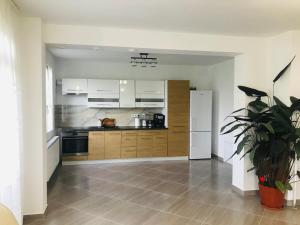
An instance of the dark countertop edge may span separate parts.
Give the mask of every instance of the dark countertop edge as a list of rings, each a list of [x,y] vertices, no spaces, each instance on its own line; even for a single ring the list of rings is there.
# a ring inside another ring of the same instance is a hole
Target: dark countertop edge
[[[155,130],[165,130],[169,129],[165,127],[164,128],[152,127],[151,128],[147,127],[143,127],[125,126],[122,126],[113,128],[93,127],[62,127],[57,129],[67,130],[71,130],[73,129],[77,130],[94,131],[111,131],[128,130],[150,130],[148,131]]]

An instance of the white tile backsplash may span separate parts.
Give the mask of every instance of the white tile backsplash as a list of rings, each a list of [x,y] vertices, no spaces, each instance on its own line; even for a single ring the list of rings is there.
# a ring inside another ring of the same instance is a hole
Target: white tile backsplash
[[[78,127],[95,126],[99,126],[99,119],[108,118],[115,118],[116,120],[117,126],[134,126],[134,119],[132,118],[132,114],[151,113],[162,113],[163,109],[157,108],[141,108],[119,109],[115,109],[109,108],[111,109],[99,108],[89,108],[84,105],[55,105],[55,122],[57,128],[66,127]]]

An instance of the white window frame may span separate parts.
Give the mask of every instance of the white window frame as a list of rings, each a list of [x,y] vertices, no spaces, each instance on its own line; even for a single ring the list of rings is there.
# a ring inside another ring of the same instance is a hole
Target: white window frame
[[[46,99],[46,128],[47,134],[48,134],[54,130],[54,86],[53,71],[51,66],[47,65],[46,68],[45,77],[45,81]]]

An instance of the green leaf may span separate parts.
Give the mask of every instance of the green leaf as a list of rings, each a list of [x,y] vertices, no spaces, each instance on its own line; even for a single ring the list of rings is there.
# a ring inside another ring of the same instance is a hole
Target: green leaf
[[[290,100],[292,104],[296,103],[299,99],[293,96],[290,96]]]
[[[243,110],[246,110],[246,108],[241,108],[239,109],[234,111],[229,115],[224,119],[226,119],[232,115]]]
[[[283,182],[279,181],[275,181],[275,185],[277,188],[278,189],[283,193],[285,193],[287,189]]]
[[[233,121],[231,122],[230,122],[223,126],[220,131],[222,133],[226,128],[227,127],[236,122],[238,121]]]
[[[222,135],[230,133],[239,128],[243,126],[247,126],[249,124],[245,123],[240,123],[242,124],[237,124],[227,131],[221,134],[224,134]]]
[[[238,143],[237,142],[242,135],[254,126],[253,124],[251,125],[250,125],[247,127],[240,133],[234,136],[235,138],[236,136],[236,138],[234,143]]]
[[[272,134],[276,133],[275,132],[271,124],[271,122],[267,123],[268,124],[264,123],[262,125],[267,128],[268,131]]]
[[[253,108],[257,111],[259,112],[269,107],[268,106],[268,105],[260,100],[258,97],[257,99],[249,103],[248,105]]]
[[[296,129],[295,134],[300,137],[300,128],[296,128],[295,131]]]
[[[250,158],[251,158],[251,154],[253,151],[254,153],[257,148],[259,144],[260,143],[256,143],[256,144],[249,149],[249,150],[244,153],[240,159],[244,158],[247,154],[250,154]]]
[[[271,149],[270,154],[274,156],[278,156],[279,154],[283,152],[287,149],[287,145],[284,141],[280,140],[272,140],[271,143]]]
[[[249,169],[246,171],[249,172],[255,170],[255,167],[253,167]]]
[[[294,147],[295,147],[295,151],[297,155],[297,159],[299,159],[300,157],[300,142],[296,143]]]
[[[275,96],[273,96],[274,100],[276,104],[277,105],[282,108],[288,108],[288,106],[283,103],[280,99]]]
[[[275,78],[274,77],[273,83],[277,83],[275,82],[281,78],[279,77],[282,77],[286,71],[291,65],[296,56],[296,54],[292,59],[287,65],[287,66],[284,67]]]
[[[251,88],[244,86],[238,86],[239,89],[244,92],[247,96],[254,97],[261,97],[268,96],[266,92],[261,91]]]
[[[293,190],[293,189],[290,183],[287,182],[286,185],[285,185],[287,190]]]
[[[243,149],[247,143],[248,141],[251,137],[251,135],[246,135],[248,136],[245,136],[239,144],[238,143],[236,154],[240,154],[240,153]]]

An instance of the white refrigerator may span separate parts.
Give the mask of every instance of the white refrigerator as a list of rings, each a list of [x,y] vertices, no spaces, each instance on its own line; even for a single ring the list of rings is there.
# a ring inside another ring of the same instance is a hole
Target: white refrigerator
[[[204,90],[202,91],[190,91],[190,150],[189,159],[211,159],[211,146],[212,124],[212,90]]]

